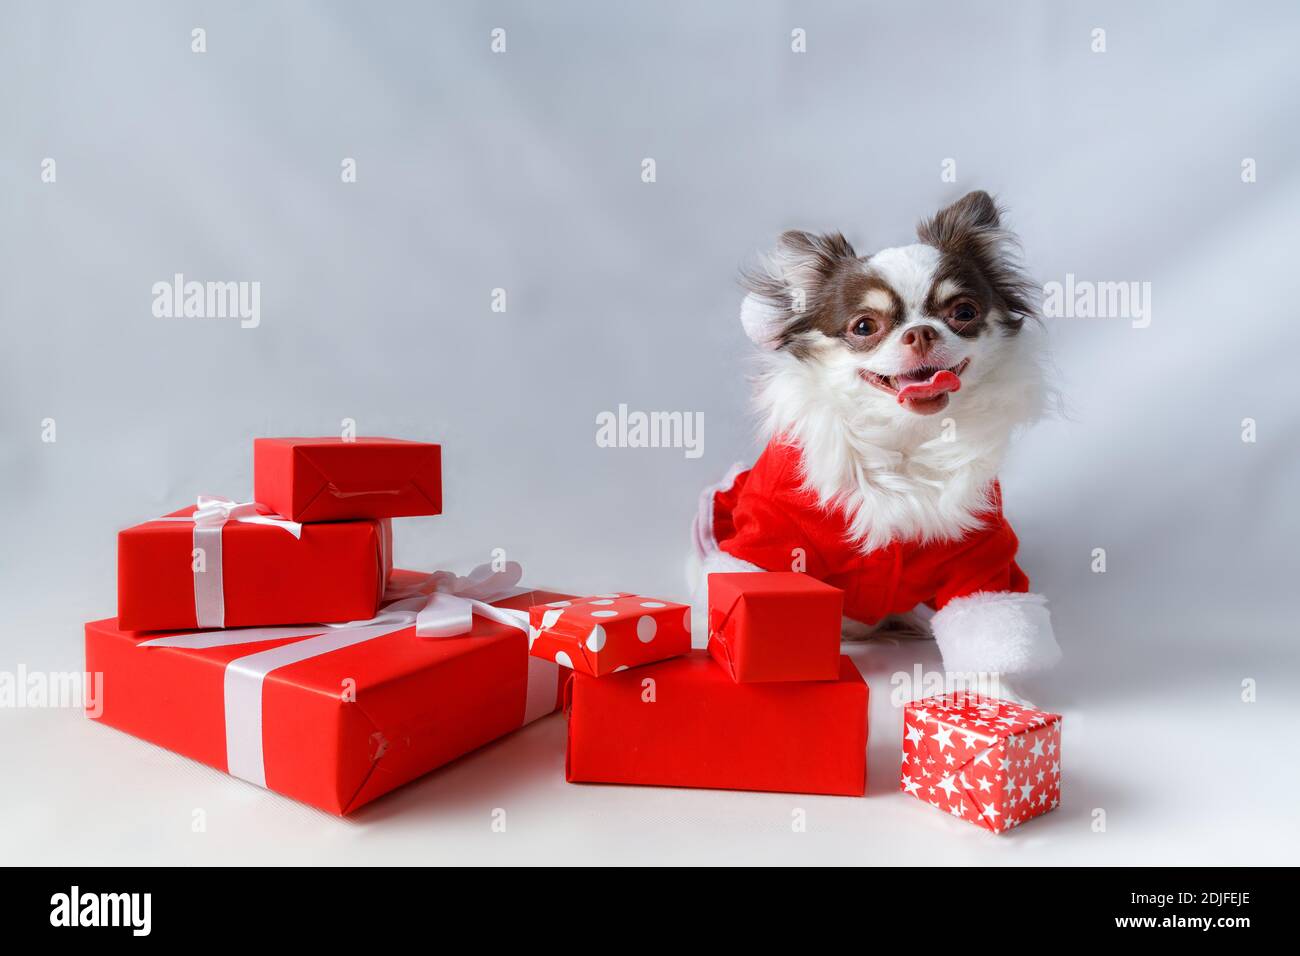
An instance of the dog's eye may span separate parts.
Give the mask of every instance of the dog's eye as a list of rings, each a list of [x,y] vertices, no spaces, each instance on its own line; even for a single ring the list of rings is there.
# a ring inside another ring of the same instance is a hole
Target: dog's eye
[[[860,316],[853,321],[850,327],[850,333],[857,336],[864,337],[868,337],[875,333],[877,327],[875,321],[868,316]]]
[[[953,310],[950,317],[956,321],[965,322],[973,321],[979,317],[979,310],[972,304],[968,302],[960,302]]]

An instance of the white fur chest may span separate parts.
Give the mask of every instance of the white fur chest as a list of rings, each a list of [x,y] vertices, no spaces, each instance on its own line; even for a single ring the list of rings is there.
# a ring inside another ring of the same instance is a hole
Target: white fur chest
[[[1041,405],[1041,377],[1035,361],[1007,362],[952,404],[945,415],[915,416],[881,401],[862,387],[852,363],[837,360],[836,350],[829,350],[816,362],[802,361],[782,352],[767,353],[758,381],[757,400],[767,437],[784,436],[802,448],[805,485],[826,506],[842,510],[853,540],[866,552],[887,546],[895,540],[930,541],[958,538],[978,525],[1014,427],[1035,417]]]

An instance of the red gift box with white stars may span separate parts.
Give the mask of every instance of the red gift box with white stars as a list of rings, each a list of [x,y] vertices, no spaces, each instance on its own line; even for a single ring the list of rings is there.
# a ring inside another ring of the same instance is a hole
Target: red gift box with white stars
[[[690,606],[628,593],[615,593],[530,607],[531,654],[591,676],[600,676],[644,664],[683,655],[690,650],[691,632]]]
[[[905,706],[901,788],[940,810],[994,832],[1002,832],[1057,807],[1060,799],[1060,715],[977,694],[963,692],[917,700]]]

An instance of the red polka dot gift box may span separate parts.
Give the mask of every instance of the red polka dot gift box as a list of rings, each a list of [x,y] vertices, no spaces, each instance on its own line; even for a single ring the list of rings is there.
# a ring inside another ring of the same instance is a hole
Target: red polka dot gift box
[[[840,674],[840,647],[843,592],[806,574],[790,572],[711,573],[708,577],[708,651],[732,679],[739,683],[783,681],[839,680]]]
[[[947,814],[995,832],[1002,832],[1059,806],[1061,716],[987,696],[961,692],[915,701],[905,706],[901,789]]]
[[[532,655],[592,676],[600,676],[633,667],[682,655],[690,651],[690,606],[634,594],[614,593],[581,599],[559,601],[530,608]]]

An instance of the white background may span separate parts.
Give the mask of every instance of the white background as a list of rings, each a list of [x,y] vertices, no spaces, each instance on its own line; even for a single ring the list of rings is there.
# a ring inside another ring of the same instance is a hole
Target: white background
[[[499,546],[525,563],[531,582],[585,594],[615,589],[681,597],[680,568],[697,491],[754,452],[735,272],[784,228],[843,229],[863,252],[908,241],[916,219],[975,187],[1005,201],[1036,277],[1152,283],[1151,327],[1113,318],[1048,322],[1067,414],[1025,434],[1003,470],[1004,495],[1035,589],[1050,595],[1066,663],[1032,689],[1038,702],[1065,714],[1063,807],[999,838],[896,793],[900,729],[889,676],[938,659],[927,645],[853,647],[873,691],[869,796],[859,799],[569,785],[563,781],[563,718],[548,718],[339,821],[61,710],[0,709],[0,859],[11,862],[603,862],[1126,863],[1293,862],[1297,846],[1296,524],[1297,424],[1296,222],[1300,208],[1297,13],[1293,4],[818,3],[410,4],[4,3],[0,31],[0,314],[6,339],[0,362],[0,671],[80,669],[82,622],[113,614],[115,531],[209,493],[248,495],[254,435],[333,434],[347,417],[366,433],[442,441],[447,514],[398,523],[398,558],[406,567],[467,569]],[[153,318],[151,285],[178,272],[195,279],[260,281],[262,324]],[[704,412],[705,451],[597,448],[595,416],[618,407]],[[489,53],[491,28],[507,29],[508,53]],[[207,28],[208,53],[190,53],[191,28]],[[342,158],[356,158],[360,182],[340,183]],[[508,313],[488,309],[494,287],[508,289]],[[807,54],[790,52],[791,29],[807,30]],[[43,158],[57,160],[57,183],[39,181]],[[658,182],[640,181],[642,158],[657,160]],[[507,809],[507,833],[489,831],[495,807]],[[792,833],[792,809],[807,810],[808,833]],[[1240,181],[1245,157],[1257,160],[1258,182]],[[1242,442],[1242,419],[1257,420],[1258,442]],[[1106,549],[1107,573],[1091,572],[1093,548]],[[41,442],[42,419],[56,419],[57,442]],[[939,181],[947,157],[957,159],[957,183]],[[1091,52],[1093,28],[1106,29],[1106,53]],[[1244,679],[1257,681],[1258,702],[1242,703]]]

